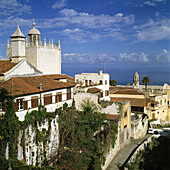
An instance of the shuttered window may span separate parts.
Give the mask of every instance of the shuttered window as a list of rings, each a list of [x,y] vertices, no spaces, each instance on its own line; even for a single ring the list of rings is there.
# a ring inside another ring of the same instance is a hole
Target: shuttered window
[[[56,93],[55,99],[55,103],[63,101],[62,100],[62,93],[60,92],[61,93]]]
[[[52,104],[52,94],[47,94],[45,95],[44,96],[44,105]]]
[[[34,96],[36,97],[31,97],[31,108],[35,108],[38,107],[38,96]]]
[[[24,101],[24,99],[17,99],[15,105],[14,104],[15,108],[15,111],[26,110],[28,109],[28,101]]]
[[[70,100],[71,98],[71,88],[67,88],[67,100]]]

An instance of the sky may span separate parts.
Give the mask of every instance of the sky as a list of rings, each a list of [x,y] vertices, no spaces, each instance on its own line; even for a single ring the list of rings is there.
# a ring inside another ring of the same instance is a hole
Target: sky
[[[62,63],[65,64],[80,64],[78,65],[88,64],[103,63],[115,66],[169,66],[170,62],[170,0],[35,0],[0,0],[0,59],[6,58],[6,44],[7,40],[15,31],[18,23],[24,35],[28,37],[27,35],[32,26],[33,19],[35,19],[36,27],[41,33],[41,42],[45,37],[47,41],[53,39],[55,44],[59,40],[61,41]]]

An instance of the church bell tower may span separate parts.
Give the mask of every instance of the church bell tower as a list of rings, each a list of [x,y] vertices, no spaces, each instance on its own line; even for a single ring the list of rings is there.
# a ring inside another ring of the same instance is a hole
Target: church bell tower
[[[136,72],[134,75],[133,82],[133,86],[137,87],[138,85],[139,87],[139,74]]]

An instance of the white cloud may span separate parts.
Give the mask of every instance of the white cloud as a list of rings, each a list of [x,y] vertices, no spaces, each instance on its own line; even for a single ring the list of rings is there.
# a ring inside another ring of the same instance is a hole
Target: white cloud
[[[64,9],[60,11],[60,14],[70,17],[68,16],[74,16],[78,14],[75,10],[71,9]]]
[[[163,63],[170,62],[170,52],[165,49],[164,49],[161,51],[154,52],[148,53],[141,52],[139,53],[120,53],[120,54],[116,56],[112,54],[101,53],[99,54],[92,54],[88,53],[86,54],[72,53],[68,53],[62,54],[62,62],[65,63],[70,63],[68,62],[75,63],[97,63],[95,64],[102,63],[118,63],[116,62],[123,63],[145,63],[150,63],[152,60],[152,64],[154,62],[160,63],[158,64]]]
[[[0,54],[0,59],[5,59],[5,57],[1,55]]]
[[[61,32],[61,34],[63,34],[65,36],[69,37],[71,41],[76,41],[80,43],[82,43],[86,42],[86,38],[88,37],[88,32],[86,32],[78,28],[74,28],[76,29],[66,29]]]
[[[163,52],[166,54],[169,52],[165,49],[163,49]]]
[[[59,23],[60,22],[65,23],[65,25],[75,24],[79,25],[83,27],[90,28],[105,28],[119,25],[120,28],[123,25],[129,25],[134,23],[134,15],[125,16],[124,17],[122,13],[119,13],[112,16],[110,15],[100,14],[102,15],[96,15],[85,13],[79,13],[72,9],[64,9],[59,12],[63,15],[65,15],[64,16],[57,19]]]
[[[155,3],[154,3],[150,1],[147,1],[143,3],[143,4],[151,6],[155,6]]]
[[[135,35],[138,41],[156,41],[164,39],[169,39],[170,31],[170,26],[169,28],[170,23],[170,19],[161,19],[163,20],[155,21],[151,20],[146,24],[134,27],[136,29],[136,33]]]
[[[30,6],[26,4],[22,4],[22,3],[16,0],[0,0],[0,15],[7,16],[15,15],[19,16],[25,14],[30,14],[31,12],[31,8]]]
[[[57,0],[52,6],[53,9],[58,9],[62,8],[66,6],[66,0]]]

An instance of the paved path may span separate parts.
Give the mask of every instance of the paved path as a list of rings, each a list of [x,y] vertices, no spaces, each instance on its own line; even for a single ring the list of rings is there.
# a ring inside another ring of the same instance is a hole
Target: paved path
[[[132,152],[133,150],[147,138],[151,135],[147,135],[144,137],[139,139],[133,140],[135,139],[131,140],[131,142],[130,143],[126,145],[122,148],[120,150],[114,158],[108,167],[107,170],[119,170],[119,167],[122,166]]]

